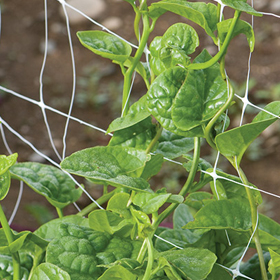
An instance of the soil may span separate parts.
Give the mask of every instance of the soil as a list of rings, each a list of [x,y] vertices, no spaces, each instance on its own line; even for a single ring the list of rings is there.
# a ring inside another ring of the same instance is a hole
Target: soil
[[[44,2],[35,0],[23,1],[10,0],[6,1],[0,1],[2,5],[2,26],[0,42],[0,85],[32,99],[39,100],[39,79],[43,59],[44,29]],[[112,66],[110,61],[104,60],[82,47],[75,34],[79,30],[100,29],[88,21],[71,25],[71,31],[74,49],[77,78],[77,95],[73,109],[72,116],[106,130],[111,121],[119,115],[120,107],[121,81],[122,77],[119,68]],[[58,1],[52,0],[48,2],[50,50],[43,76],[44,86],[44,103],[61,111],[67,113],[72,91],[72,71],[71,60],[66,33],[65,21],[59,11],[60,5]],[[274,98],[268,91],[266,98],[257,98],[260,89],[266,90],[273,89],[279,83],[280,71],[279,39],[280,20],[266,16],[262,18],[255,18],[254,23],[256,35],[256,47],[252,57],[251,66],[251,77],[255,79],[256,85],[250,92],[250,100],[255,104],[266,103]],[[5,92],[0,92],[0,116],[16,131],[36,146],[36,148],[55,160],[59,161],[51,147],[41,110],[37,106]],[[262,136],[260,145],[243,160],[243,168],[250,181],[261,189],[280,195],[279,189],[280,185],[279,181],[280,159],[279,126],[275,126]],[[70,121],[67,137],[67,148],[66,155],[81,149],[97,145],[106,145],[109,139],[105,134],[74,121]],[[227,69],[229,77],[240,87],[246,78],[249,51],[246,37],[242,35],[234,39],[228,51]],[[133,21],[132,10],[127,2],[106,0],[107,9],[96,20],[101,23],[105,20],[115,16],[122,20],[122,25],[114,32],[136,44],[132,31]],[[28,213],[27,206],[36,203],[40,205],[48,205],[47,201],[25,186],[19,210],[14,220],[14,224],[20,227],[35,229],[38,225],[36,219]],[[6,139],[11,150],[19,154],[18,161],[32,160],[44,162],[32,149],[17,137],[5,129]],[[65,118],[46,110],[47,116],[54,142],[59,152],[63,149],[62,140],[65,124]],[[270,215],[280,223],[278,199],[264,194],[265,201],[263,211]],[[181,17],[167,13],[157,25],[153,35],[161,35],[173,22],[184,21]],[[14,206],[19,189],[18,183],[14,181],[8,195],[2,202],[8,217]],[[198,51],[205,47],[210,51],[214,50],[209,39],[205,37],[202,29],[196,26],[202,46]],[[145,88],[140,79],[136,78],[132,94],[137,98],[145,93]],[[0,139],[0,154],[8,154],[3,141]],[[233,123],[238,123],[240,113],[232,113]],[[97,199],[100,192],[98,188],[91,191],[92,196]],[[83,207],[88,201],[85,197],[78,202]],[[268,5],[263,7],[261,11],[274,12],[269,10]],[[75,213],[76,209],[72,206],[66,211]],[[252,157],[261,159],[252,162]]]

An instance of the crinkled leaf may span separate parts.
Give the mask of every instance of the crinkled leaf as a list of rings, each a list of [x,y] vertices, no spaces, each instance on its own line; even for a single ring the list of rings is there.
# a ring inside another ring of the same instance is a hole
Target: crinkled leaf
[[[74,174],[87,178],[96,183],[111,185],[115,187],[123,187],[131,189],[146,191],[149,187],[149,184],[144,179],[130,177],[138,170],[142,171],[142,170],[146,162],[150,159],[150,155],[148,155],[143,151],[131,148],[114,146],[102,147],[95,147],[82,150],[75,153],[63,160],[61,164],[62,169]]]
[[[3,255],[0,254],[0,279],[7,280],[11,280],[15,279],[13,277],[14,270],[13,272],[13,260],[11,256]],[[21,279],[19,280],[27,280],[29,276],[29,272],[26,268],[21,266]]]
[[[128,112],[126,116],[115,119],[109,126],[107,133],[114,132],[133,126],[138,123],[144,120],[150,116],[150,112],[147,110],[146,101],[146,95],[142,97],[130,107]]]
[[[234,29],[232,37],[236,36],[243,33],[244,34],[245,34],[250,47],[250,51],[253,52],[255,43],[255,38],[254,31],[251,25],[247,22],[239,19]],[[225,20],[218,23],[217,28],[218,26],[218,31],[220,42],[223,44],[225,38],[227,34],[232,21],[232,19],[227,19],[229,20]]]
[[[160,253],[160,256],[165,258],[176,270],[178,274],[185,278],[192,280],[201,280],[206,278],[209,273],[210,273],[217,258],[215,254],[210,251],[206,249],[196,248],[188,248],[180,250],[170,251]]]
[[[239,165],[243,155],[246,150],[251,143],[270,125],[278,119],[277,117],[280,113],[280,101],[276,101],[269,104],[264,108],[266,111],[262,111],[253,119],[252,123],[246,124],[236,128],[230,130],[220,134],[215,138],[218,150],[226,157],[231,157],[236,158],[237,165]],[[270,111],[273,115],[266,113]]]
[[[178,128],[174,123],[172,119],[171,112],[175,97],[182,86],[183,85],[187,75],[187,70],[180,67],[175,67],[169,69],[165,71],[156,78],[149,89],[147,95],[147,104],[148,108],[151,113],[159,122],[165,129],[179,135],[184,136],[190,137],[197,136],[202,136],[203,134],[201,127],[188,131],[184,131]]]
[[[23,181],[36,192],[44,196],[54,207],[62,208],[69,204],[74,202],[80,197],[82,193],[82,189],[78,188],[78,189],[75,188],[75,184],[71,178],[65,173],[59,169],[55,167],[38,163],[28,162],[16,164],[10,168],[10,172],[13,178]]]
[[[175,126],[184,131],[191,129],[204,123],[214,116],[217,111],[221,108],[227,99],[227,85],[219,74],[213,81],[212,79],[210,88],[208,87],[209,81],[209,76],[205,74],[203,70],[193,70],[188,73],[185,81],[176,95],[171,112],[171,116]]]
[[[123,258],[135,258],[139,251],[142,242],[140,242],[118,237],[114,237],[104,232],[98,232],[86,227],[82,227],[70,224],[61,224],[57,230],[57,238],[51,241],[47,249],[46,260],[47,262],[52,263],[58,266],[69,274],[72,280],[97,280],[103,273],[105,269],[97,266],[100,265],[112,263]]]
[[[171,159],[172,159],[176,158],[193,150],[194,145],[194,141],[193,138],[180,136],[173,133],[164,129],[161,136],[159,140],[159,143],[156,151],[154,152],[157,154],[161,154],[165,157]]]
[[[71,280],[71,279],[68,273],[57,266],[53,264],[49,263],[43,263],[38,266],[37,266],[33,272],[31,277],[30,280],[43,280],[41,279],[48,280]]]
[[[106,270],[102,276],[97,279],[99,280],[135,280],[137,279],[136,275],[135,275],[121,265],[116,265]]]
[[[104,31],[93,30],[91,31],[80,31],[76,33],[78,37],[83,46],[84,46],[93,52],[103,57],[120,62],[123,62],[130,56],[132,49],[130,45],[124,41],[117,37]]]
[[[273,277],[275,277],[272,279],[277,279],[278,276],[279,278],[280,270],[280,254],[278,254],[272,250],[270,248],[269,251],[271,258],[268,264],[268,270],[272,276]]]
[[[170,193],[163,194],[153,193],[137,193],[133,198],[132,202],[136,205],[140,207],[144,213],[149,214],[156,212],[168,199],[171,195]]]
[[[211,36],[215,43],[216,39],[214,33],[216,29],[217,20],[216,16],[217,10],[217,6],[211,3],[208,4],[200,2],[189,2],[182,0],[164,0],[152,4],[149,11],[149,15],[156,18],[168,11],[175,13],[188,19],[194,22],[203,28],[209,36]]]
[[[230,199],[224,200],[214,201],[206,205],[197,212],[194,218],[196,219],[192,222],[190,222],[183,228],[192,229],[200,228],[213,229],[234,229],[240,231],[245,231],[251,228],[252,223],[249,204],[245,200],[237,199]]]
[[[113,136],[110,141],[109,145],[112,146],[119,146],[137,148],[137,149],[146,150],[149,145],[155,136],[156,132],[156,128],[155,124],[152,123],[151,118],[152,117],[148,117],[132,126],[114,132]]]
[[[69,223],[74,224],[78,226],[88,226],[88,219],[80,216],[74,215],[70,215],[60,218],[54,219],[44,224],[37,229],[34,233],[35,234],[40,237],[46,240],[50,241],[55,238],[57,237],[57,228],[63,223]]]
[[[262,13],[258,12],[254,9],[250,5],[245,2],[247,1],[241,0],[222,0],[222,3],[229,7],[233,8],[235,10],[242,11],[255,16],[262,16]]]
[[[120,232],[122,236],[129,236],[131,227],[132,227],[132,223],[129,219],[125,219],[121,217],[117,214],[113,212],[105,210],[94,210],[96,211],[92,211],[89,215],[89,226],[94,230],[111,234],[113,234],[117,232]]]

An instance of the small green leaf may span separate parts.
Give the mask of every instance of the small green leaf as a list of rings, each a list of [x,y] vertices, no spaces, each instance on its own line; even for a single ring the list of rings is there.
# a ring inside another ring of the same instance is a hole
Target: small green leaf
[[[278,119],[277,117],[280,113],[280,101],[276,101],[269,104],[264,108],[267,111],[262,111],[256,116],[252,122],[230,130],[220,134],[215,138],[218,150],[226,157],[235,158],[236,156],[236,161],[239,166],[241,160],[244,153],[250,144],[270,125]],[[266,112],[270,112],[275,115],[272,115]]]
[[[71,279],[68,273],[57,266],[53,264],[49,263],[43,263],[38,266],[37,266],[33,272],[31,277],[30,280],[43,280],[41,279],[48,280],[71,280]]]
[[[142,178],[146,180],[149,180],[152,176],[157,175],[160,170],[162,166],[164,159],[163,161],[163,156],[159,154],[155,154],[157,155],[151,155],[151,160],[147,162],[145,167],[141,175],[141,179]]]
[[[262,13],[258,12],[254,9],[248,4],[243,0],[222,0],[222,3],[227,6],[233,8],[235,10],[242,11],[255,16],[262,16]]]
[[[188,19],[194,22],[203,28],[210,37],[216,42],[216,39],[214,33],[216,29],[217,19],[216,15],[217,13],[217,6],[211,3],[208,4],[200,2],[189,2],[182,0],[164,0],[152,4],[149,10],[149,15],[156,18],[168,11],[175,13]]]
[[[106,270],[102,276],[97,279],[99,280],[135,280],[137,279],[136,275],[135,275],[121,265],[116,265]]]
[[[137,193],[133,198],[132,202],[136,205],[140,207],[144,213],[148,214],[155,213],[168,199],[171,195],[170,193],[163,194],[153,193]]]
[[[246,35],[247,39],[248,42],[250,47],[250,51],[253,52],[255,43],[255,38],[254,31],[251,25],[247,22],[239,19],[235,27],[232,37],[234,37],[242,33]],[[218,31],[220,42],[223,44],[225,38],[227,34],[232,21],[232,19],[227,19],[229,20],[225,20],[218,23],[217,28],[218,26]]]
[[[124,62],[130,55],[132,50],[130,45],[124,41],[113,35],[107,33],[103,31],[93,30],[95,31],[80,31],[76,33],[78,37],[83,46],[84,46],[93,52],[105,58],[120,62]]]
[[[232,276],[229,272],[229,271],[220,266],[216,264],[215,263],[211,272],[207,277],[206,279],[209,280],[232,280]]]
[[[186,137],[177,135],[164,129],[161,136],[159,140],[159,143],[156,151],[154,152],[157,154],[161,154],[165,157],[171,159],[172,159],[176,158],[193,150],[194,145],[194,141],[192,137]]]
[[[149,117],[150,115],[149,111],[147,110],[146,101],[146,95],[142,97],[130,107],[128,112],[126,116],[115,119],[109,126],[107,133],[114,132],[133,126]]]
[[[278,276],[279,278],[280,270],[280,254],[278,254],[272,250],[270,248],[269,251],[271,258],[268,264],[268,270],[272,276],[273,278],[271,279],[277,279]]]
[[[173,217],[173,228],[176,229],[180,229],[184,226],[189,222],[193,221],[194,219],[189,206],[185,204],[181,204],[175,209]]]
[[[234,229],[240,231],[246,231],[250,229],[252,225],[251,220],[250,208],[248,203],[244,200],[238,199],[230,199],[224,200],[214,201],[206,205],[198,211],[193,222],[189,222],[184,228],[191,229],[203,228],[210,229]]]
[[[0,175],[2,175],[7,172],[10,167],[16,163],[17,157],[18,156],[16,153],[9,156],[1,155],[0,156]]]
[[[206,249],[196,248],[186,248],[186,249],[170,251],[160,253],[160,256],[165,258],[177,271],[181,276],[187,279],[194,280],[200,280],[205,279],[212,269],[214,264],[217,259],[216,255],[210,251]]]
[[[203,207],[208,203],[214,201],[212,198],[213,197],[212,194],[211,194],[207,192],[202,192],[202,191],[200,192],[195,192],[190,194],[186,197],[185,204],[186,204],[191,207],[195,209],[195,210],[199,210]]]
[[[95,147],[82,150],[75,153],[63,160],[61,164],[62,169],[74,174],[87,178],[95,183],[102,184],[111,185],[115,187],[123,187],[131,189],[145,191],[149,188],[149,184],[142,178],[133,178],[133,173],[142,170],[146,162],[150,159],[150,155],[148,155],[143,151],[131,148],[114,146],[110,146],[108,147]]]
[[[112,197],[108,202],[107,207],[106,209],[116,213],[127,219],[127,218],[131,218],[131,215],[129,210],[127,206],[130,198],[130,195],[127,193],[117,193],[112,196]]]
[[[28,162],[24,163],[20,163],[16,164],[10,168],[11,177],[23,181],[36,192],[44,196],[54,207],[62,208],[69,204],[74,202],[80,197],[82,193],[82,189],[76,189],[75,184],[69,176],[58,168],[48,165],[41,164],[39,163]]]

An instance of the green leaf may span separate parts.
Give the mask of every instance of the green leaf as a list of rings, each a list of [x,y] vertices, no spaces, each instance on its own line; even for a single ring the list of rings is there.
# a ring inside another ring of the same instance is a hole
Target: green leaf
[[[171,112],[175,97],[180,90],[185,80],[188,73],[186,69],[179,67],[175,67],[169,69],[165,71],[156,78],[149,89],[147,93],[147,104],[148,108],[151,113],[165,129],[179,135],[184,136],[190,137],[197,136],[202,136],[203,132],[200,127],[197,129],[188,131],[184,131],[178,128],[174,123],[172,119]]]
[[[55,167],[38,163],[28,162],[16,164],[10,168],[11,177],[23,181],[36,192],[42,195],[54,206],[59,208],[63,208],[68,205],[78,200],[82,193],[82,189],[76,189],[75,184],[71,178],[65,173],[59,169]]]
[[[112,146],[107,147],[95,147],[82,150],[75,153],[63,160],[61,164],[62,169],[74,174],[87,178],[96,183],[101,184],[111,185],[115,187],[124,187],[130,189],[146,191],[149,187],[149,185],[143,178],[133,178],[134,173],[138,171],[142,172],[142,170],[146,162],[150,159],[150,155],[148,155],[143,151],[131,148]]]
[[[217,19],[216,15],[217,13],[217,6],[211,3],[208,4],[200,2],[189,2],[182,0],[164,0],[152,4],[149,10],[149,15],[154,18],[156,18],[168,11],[175,13],[188,19],[194,22],[203,28],[210,37],[216,42],[216,39],[214,33],[216,29]]]
[[[107,132],[107,133],[114,132],[133,126],[138,123],[148,118],[150,115],[149,111],[147,110],[146,99],[146,95],[142,97],[130,107],[128,112],[126,116],[115,119],[109,126]]]
[[[173,219],[173,228],[176,229],[180,229],[184,226],[189,222],[194,220],[193,216],[190,209],[188,205],[184,204],[180,204],[175,210],[174,212]]]
[[[270,125],[278,119],[275,115],[280,115],[280,101],[276,101],[269,104],[264,108],[266,111],[262,111],[253,119],[252,123],[246,124],[236,128],[230,130],[220,134],[215,138],[216,144],[219,151],[226,157],[232,158],[236,158],[236,161],[239,166],[241,160],[244,153],[250,144]],[[268,113],[266,113],[271,112],[274,116]]]
[[[227,85],[219,74],[215,79],[211,81],[211,87],[208,87],[209,82],[208,77],[203,70],[191,70],[188,74],[182,86],[176,95],[171,112],[172,119],[177,127],[182,130],[188,130],[200,125],[212,118],[225,102],[227,98]]]
[[[159,209],[168,199],[171,195],[170,193],[163,194],[153,193],[137,193],[133,198],[132,202],[136,205],[140,207],[144,213],[149,214],[154,213],[159,210]]]
[[[95,31],[80,31],[76,33],[78,37],[83,46],[84,46],[93,52],[103,57],[119,62],[123,62],[130,56],[132,49],[130,45],[116,36],[109,34],[103,31],[93,30]]]
[[[159,140],[159,143],[156,151],[154,152],[157,154],[161,154],[165,157],[171,159],[172,159],[176,158],[193,150],[194,145],[194,141],[193,138],[189,137],[180,136],[173,133],[164,129]]]
[[[119,235],[125,236],[126,237],[130,235],[130,231],[133,225],[131,220],[122,218],[117,214],[109,211],[107,210],[94,210],[96,211],[92,211],[89,215],[89,226],[94,230],[101,232],[105,232],[110,234],[119,233]]]
[[[108,202],[107,207],[106,209],[116,213],[125,218],[131,218],[131,215],[129,210],[127,206],[130,198],[130,194],[126,193],[117,193],[112,196],[112,197]]]
[[[50,241],[57,237],[57,228],[63,223],[69,223],[74,224],[78,226],[88,226],[88,219],[85,218],[80,216],[74,215],[70,215],[60,218],[54,219],[44,224],[37,229],[34,233],[35,234],[40,237],[46,240]]]
[[[141,175],[141,179],[142,178],[146,180],[149,180],[152,176],[157,175],[160,170],[164,161],[163,158],[163,156],[159,154],[155,154],[157,155],[151,155],[151,159],[147,162],[145,167]]]
[[[242,20],[238,20],[238,21],[233,32],[232,38],[242,33],[246,35],[247,39],[248,42],[250,47],[250,51],[253,52],[255,43],[255,38],[254,31],[251,25],[247,22]],[[227,19],[229,20],[225,20],[218,23],[217,28],[218,26],[218,32],[220,41],[223,45],[223,43],[227,34],[232,21],[232,19]]]
[[[16,163],[17,157],[18,156],[16,153],[9,156],[1,155],[0,156],[0,201],[4,199],[6,196],[9,190],[11,182],[11,177],[9,171],[8,171],[10,167]]]
[[[160,256],[165,258],[177,271],[182,277],[192,280],[201,280],[206,278],[211,271],[214,264],[217,258],[215,254],[210,251],[206,249],[196,248],[186,248],[186,249],[171,251],[160,253]]]
[[[262,16],[262,13],[258,12],[254,9],[248,4],[243,0],[222,0],[222,3],[227,6],[233,8],[235,10],[242,11],[255,16]]]
[[[17,234],[13,234],[13,237],[14,241],[9,244],[6,238],[3,228],[1,228],[0,231],[0,238],[1,242],[0,249],[0,254],[12,254],[19,251],[24,244],[25,241],[31,232],[27,231],[23,231]]]
[[[97,279],[99,280],[136,280],[137,277],[128,270],[122,266],[120,265],[116,265],[105,271],[105,272],[102,276]]]
[[[195,192],[190,194],[186,197],[185,204],[186,204],[191,207],[195,209],[195,210],[199,210],[206,205],[209,201],[211,202],[215,201],[211,198],[213,197],[210,193],[200,191],[202,192]]]
[[[273,278],[271,279],[277,279],[278,276],[279,278],[280,270],[280,254],[278,254],[272,250],[270,248],[269,251],[271,258],[268,264],[268,270],[272,276]]]
[[[103,273],[105,269],[99,265],[109,264],[124,258],[130,258],[135,259],[139,252],[142,243],[140,242],[114,236],[113,237],[105,232],[98,232],[86,227],[83,227],[70,224],[61,224],[57,230],[57,238],[52,240],[47,248],[46,259],[47,262],[52,263],[58,266],[69,274],[72,280],[97,280]]]
[[[158,267],[159,267],[163,268],[166,275],[167,275],[168,279],[175,280],[180,280],[182,279],[180,275],[178,274],[176,270],[164,257],[160,257],[158,261]]]
[[[210,229],[234,229],[240,231],[246,231],[250,229],[252,224],[249,204],[245,200],[237,199],[230,199],[224,200],[214,201],[206,205],[198,211],[193,222],[189,222],[184,228],[191,229],[203,228]]]
[[[216,264],[215,263],[211,272],[207,277],[206,279],[209,280],[232,280],[232,276],[229,272],[229,271],[220,266]]]
[[[152,123],[152,121],[151,117],[149,117],[139,122],[134,125],[124,129],[116,131],[110,141],[109,145],[112,146],[119,146],[137,148],[137,149],[146,150],[149,145],[155,136],[156,134],[156,128],[155,124]]]
[[[37,266],[33,272],[31,277],[30,280],[43,280],[41,279],[48,280],[71,280],[71,279],[68,273],[57,266],[53,264],[49,263],[43,263],[38,266]]]
[[[14,270],[13,272],[13,260],[11,256],[3,255],[0,254],[0,279],[7,280],[11,280],[15,279],[13,277]],[[19,280],[27,280],[29,276],[29,272],[26,268],[21,266],[21,279]]]

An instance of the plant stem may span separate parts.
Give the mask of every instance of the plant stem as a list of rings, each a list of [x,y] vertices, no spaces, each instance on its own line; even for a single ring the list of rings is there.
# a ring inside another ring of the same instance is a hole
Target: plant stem
[[[225,54],[227,50],[229,44],[232,38],[232,37],[234,30],[235,27],[237,23],[241,13],[240,11],[235,11],[234,17],[233,18],[229,29],[227,35],[221,48],[219,52],[212,58],[206,62],[202,63],[193,63],[186,67],[189,69],[193,69],[196,70],[209,68],[210,67],[220,60]]]
[[[14,236],[13,235],[10,227],[7,220],[1,204],[0,205],[0,221],[4,232],[9,246],[14,240]],[[14,252],[16,253],[12,253],[13,265],[13,280],[17,280],[20,279],[21,270],[20,267],[20,260],[18,252]]]
[[[253,237],[258,255],[262,277],[263,280],[268,280],[265,264],[263,253],[259,236],[258,229],[258,216],[257,205],[254,198],[253,192],[254,191],[249,188],[245,187],[245,188],[250,205],[251,213],[252,224],[252,228],[253,232],[255,231],[254,237]],[[242,181],[245,185],[249,185],[248,179],[247,178],[242,169],[236,164],[235,168],[240,176]]]
[[[150,34],[152,30],[152,28],[150,28],[149,18],[147,14],[143,14],[143,32],[138,49],[137,50],[133,59],[132,65],[128,68],[124,76],[123,96],[122,105],[122,116],[126,116],[129,107],[128,104],[130,102],[128,102],[131,84],[132,78],[133,73],[137,65],[140,60],[143,53],[148,40]]]
[[[64,217],[64,216],[63,212],[61,208],[56,207],[56,210],[58,214],[59,219],[60,218]]]
[[[151,276],[152,268],[154,260],[153,248],[152,239],[152,238],[149,234],[149,236],[145,238],[148,249],[148,262],[143,279],[141,280],[149,280]]]
[[[87,206],[78,213],[76,214],[79,216],[85,216],[92,211],[98,207],[96,203],[94,202],[93,202]],[[103,195],[95,201],[99,204],[100,205],[101,205],[108,201],[113,195],[115,192],[115,190],[112,191]]]
[[[186,182],[179,193],[180,196],[181,194],[184,198],[185,197],[189,190],[194,180],[195,175],[197,171],[199,161],[200,157],[200,138],[198,137],[194,137],[194,146],[193,163]],[[162,221],[167,217],[175,210],[178,205],[178,203],[172,203],[169,207],[164,210],[159,216],[156,222],[153,224],[154,228],[157,228]]]
[[[161,125],[160,127],[157,131],[156,135],[155,136],[149,145],[146,150],[146,153],[149,154],[157,142],[161,135],[163,130],[163,128]]]

